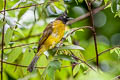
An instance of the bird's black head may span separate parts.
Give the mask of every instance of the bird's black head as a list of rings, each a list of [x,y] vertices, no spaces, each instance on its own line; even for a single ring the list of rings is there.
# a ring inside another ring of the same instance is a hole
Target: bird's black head
[[[67,12],[65,11],[62,15],[55,19],[58,20],[64,21],[63,22],[65,25],[66,23],[66,22],[70,20],[68,16],[67,17]]]

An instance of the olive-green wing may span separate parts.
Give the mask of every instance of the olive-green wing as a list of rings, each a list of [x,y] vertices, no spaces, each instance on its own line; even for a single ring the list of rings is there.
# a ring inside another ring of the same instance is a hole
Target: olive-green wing
[[[45,42],[52,32],[53,28],[52,29],[53,24],[51,23],[49,23],[43,32],[43,34],[39,41],[38,49],[38,51],[43,43],[44,45],[44,41]]]

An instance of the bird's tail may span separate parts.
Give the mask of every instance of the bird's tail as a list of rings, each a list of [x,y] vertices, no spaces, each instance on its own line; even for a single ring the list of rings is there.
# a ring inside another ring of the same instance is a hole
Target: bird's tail
[[[29,66],[28,66],[27,70],[30,72],[32,72],[36,63],[39,58],[40,57],[36,55],[33,59]]]

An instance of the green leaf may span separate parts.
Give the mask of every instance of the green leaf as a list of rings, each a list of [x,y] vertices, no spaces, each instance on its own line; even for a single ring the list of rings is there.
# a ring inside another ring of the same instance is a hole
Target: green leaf
[[[48,66],[47,71],[49,77],[53,80],[55,80],[54,75],[56,71],[56,70],[61,68],[61,63],[57,60],[53,60],[55,61],[51,61]]]
[[[113,13],[117,11],[117,8],[118,0],[112,0],[112,2],[111,9]]]
[[[111,50],[110,49],[110,53],[111,53],[115,52],[119,57],[120,55],[120,48],[115,48]]]
[[[78,1],[76,0],[75,1],[78,6]]]
[[[0,0],[0,10],[4,9],[3,8],[3,0]]]
[[[25,36],[20,28],[15,29],[16,33],[17,31],[19,35],[20,34],[22,37],[26,37]]]
[[[3,25],[3,22],[4,21],[0,20],[0,29]]]
[[[57,49],[59,50],[70,49],[76,49],[83,50],[85,49],[81,47],[76,45],[66,45],[68,46],[64,46]]]
[[[18,48],[13,49],[9,55],[8,54],[8,58],[7,61],[10,62],[14,62],[19,56],[22,52],[22,48],[20,47]]]
[[[115,15],[115,18],[118,17],[120,18],[120,10],[118,10]]]
[[[41,67],[46,66],[48,65],[48,61],[45,55],[41,55],[38,61],[37,62],[37,66],[43,66]],[[44,69],[38,69],[38,70],[41,75],[44,71]],[[44,62],[43,63],[43,61],[44,61]]]
[[[78,73],[80,69],[80,65],[76,65],[73,70],[73,76],[74,76]]]
[[[72,39],[71,36],[68,36],[67,39],[69,43],[72,43]]]
[[[53,80],[55,80],[55,76],[54,78],[55,74],[55,69],[51,68],[48,68],[48,76]]]
[[[110,0],[104,0],[105,4]]]
[[[25,9],[21,9],[18,15],[18,22],[20,19],[25,13],[29,8],[23,8]]]
[[[23,55],[21,62],[21,65],[26,65],[26,66],[30,64],[34,56],[34,54],[33,50],[31,50],[27,48]],[[27,69],[23,68],[22,67],[23,71],[23,74],[26,75],[27,73]]]
[[[56,13],[56,10],[54,6],[52,5],[50,5],[50,8],[52,12]]]
[[[5,68],[4,66],[4,69],[7,74],[8,75],[12,77],[12,80],[14,77],[14,80],[17,80],[18,78],[23,76],[23,74],[21,70],[21,67],[17,67],[14,65],[4,64]],[[17,63],[16,62],[16,64],[17,64]],[[8,79],[7,78],[7,80],[8,80]]]
[[[82,0],[78,0],[79,3],[82,3],[84,1]]]
[[[12,29],[8,28],[5,35],[5,44],[8,45],[12,37],[13,31]]]
[[[4,79],[2,80],[8,80],[8,77],[6,73],[4,71],[3,73],[3,77]],[[0,74],[0,78],[1,80],[1,76]]]
[[[66,55],[62,55],[64,54],[55,56],[55,58],[59,59],[68,60],[66,61],[76,62],[76,61],[73,57]]]
[[[21,61],[22,66],[23,65],[26,65],[30,64],[30,63],[32,60],[34,56],[34,54],[33,50],[31,50],[27,48],[23,55],[23,57]]]
[[[61,63],[57,60],[53,60],[55,61],[51,61],[49,64],[49,67],[51,67],[55,69],[60,69],[61,65]]]
[[[63,2],[54,2],[55,6],[59,9],[63,11],[65,11],[65,10]]]

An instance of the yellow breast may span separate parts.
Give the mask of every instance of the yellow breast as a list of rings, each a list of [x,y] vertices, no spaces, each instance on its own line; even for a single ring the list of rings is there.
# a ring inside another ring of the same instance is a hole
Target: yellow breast
[[[55,45],[56,44],[61,40],[64,35],[65,28],[65,24],[63,24],[63,22],[59,20],[57,20],[53,22],[53,32],[52,33],[48,38],[45,43],[45,46],[46,44],[49,48],[53,48]]]
[[[51,34],[44,43],[41,47],[42,48],[38,51],[43,52],[54,47],[55,45],[56,44],[61,40],[64,35],[65,28],[65,24],[63,24],[63,22],[59,20],[57,20],[53,22],[53,30]]]

